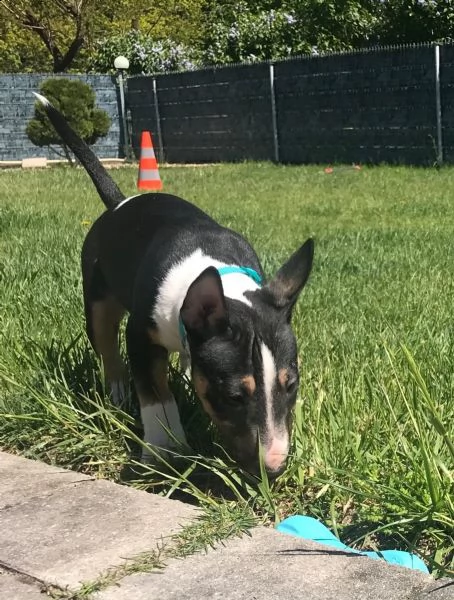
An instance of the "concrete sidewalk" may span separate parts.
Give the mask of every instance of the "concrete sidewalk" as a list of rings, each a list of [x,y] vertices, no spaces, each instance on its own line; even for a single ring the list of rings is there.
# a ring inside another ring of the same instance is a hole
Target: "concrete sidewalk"
[[[55,585],[61,588],[77,589],[83,582],[95,579],[106,569],[124,564],[125,559],[143,552],[156,550],[156,546],[197,515],[196,509],[185,504],[104,481],[0,452],[0,567],[11,573],[21,573],[42,585]],[[11,578],[3,575],[0,579],[0,599],[16,600],[14,595],[2,593],[2,586],[12,587]]]
[[[0,600],[43,600],[42,590],[52,593],[50,586],[57,586],[59,592],[67,590],[61,597],[70,597],[70,590],[78,590],[83,583],[95,580],[109,569],[123,565],[125,560],[143,552],[153,552],[183,526],[197,518],[197,510],[180,502],[167,499],[14,456],[0,452]],[[147,574],[141,573],[127,576],[91,596],[85,587],[84,599],[102,600],[205,599],[260,600],[265,599],[332,600],[375,599],[454,600],[454,582],[445,580],[436,582],[421,573],[391,566],[379,561],[337,551],[259,526],[250,535],[230,540],[207,553],[195,554],[186,558],[166,560],[164,567]]]

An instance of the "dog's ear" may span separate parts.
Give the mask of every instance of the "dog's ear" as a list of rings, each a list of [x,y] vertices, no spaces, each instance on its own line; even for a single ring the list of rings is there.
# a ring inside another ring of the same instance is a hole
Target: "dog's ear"
[[[227,310],[220,275],[215,267],[209,267],[203,271],[195,281],[190,286],[180,311],[180,315],[189,337],[194,337],[199,341],[204,341],[215,335],[222,333],[226,329],[228,322]]]
[[[290,319],[293,307],[300,293],[307,281],[312,267],[314,248],[314,241],[310,238],[301,246],[279,270],[274,277],[263,289],[273,305],[287,313],[287,318]]]

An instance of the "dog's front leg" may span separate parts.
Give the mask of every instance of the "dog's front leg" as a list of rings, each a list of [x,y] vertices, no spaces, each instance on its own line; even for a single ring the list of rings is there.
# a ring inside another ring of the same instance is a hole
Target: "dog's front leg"
[[[182,427],[176,402],[168,384],[168,351],[162,346],[152,343],[146,329],[138,327],[130,317],[127,328],[127,345],[132,374],[140,403],[145,442],[160,449],[167,450],[174,449],[178,446],[175,439],[186,445],[186,438]],[[142,453],[143,462],[149,462],[153,455],[144,449]]]

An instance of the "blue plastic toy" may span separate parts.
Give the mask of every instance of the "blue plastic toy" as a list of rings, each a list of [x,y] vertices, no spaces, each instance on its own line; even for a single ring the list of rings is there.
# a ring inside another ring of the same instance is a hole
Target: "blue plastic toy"
[[[339,540],[326,526],[316,519],[308,516],[297,515],[284,519],[276,528],[280,532],[321,543],[331,547],[345,551],[367,556],[373,559],[383,559],[389,563],[421,571],[427,574],[429,573],[428,569],[422,560],[417,556],[408,552],[395,550],[385,550],[380,552],[368,551],[359,551],[351,548]]]

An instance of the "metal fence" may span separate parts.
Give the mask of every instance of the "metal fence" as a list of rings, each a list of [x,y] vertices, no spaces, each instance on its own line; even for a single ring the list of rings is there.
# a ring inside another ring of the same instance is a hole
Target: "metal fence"
[[[171,162],[204,162],[252,160],[272,160],[289,163],[377,163],[381,162],[426,165],[441,161],[454,162],[454,115],[451,109],[454,102],[454,46],[421,45],[409,47],[387,48],[315,57],[301,57],[269,64],[239,65],[166,75],[132,77],[128,79],[128,107],[132,128],[133,148],[137,154],[141,130],[151,130],[161,158]]]

